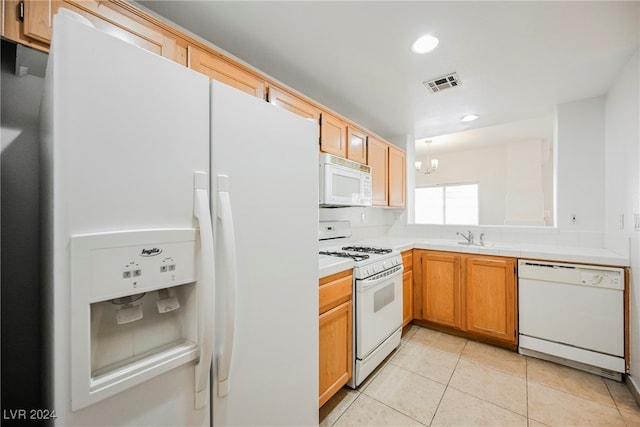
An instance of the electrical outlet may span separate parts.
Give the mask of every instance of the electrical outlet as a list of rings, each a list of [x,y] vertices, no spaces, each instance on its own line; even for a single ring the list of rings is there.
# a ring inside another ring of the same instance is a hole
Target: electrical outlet
[[[620,230],[624,230],[624,215],[622,212],[619,216],[619,228]]]
[[[640,213],[635,213],[634,216],[634,231],[640,231]]]
[[[570,223],[572,224],[576,224],[577,218],[577,217],[576,213],[571,213],[569,219]]]

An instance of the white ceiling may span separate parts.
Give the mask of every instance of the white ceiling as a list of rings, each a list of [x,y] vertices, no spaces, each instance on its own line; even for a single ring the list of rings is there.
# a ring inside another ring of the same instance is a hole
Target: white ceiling
[[[535,122],[546,123],[556,104],[603,95],[640,44],[640,1],[501,2],[369,1],[257,1],[137,1],[143,6],[163,16],[324,105],[385,138],[406,135],[424,138],[515,122],[531,125]],[[463,84],[459,87],[432,95],[421,82],[455,71]],[[438,48],[425,56],[411,53],[410,44],[425,32],[441,39]],[[466,113],[477,113],[481,118],[465,125],[458,120]],[[476,138],[486,138],[476,129]]]

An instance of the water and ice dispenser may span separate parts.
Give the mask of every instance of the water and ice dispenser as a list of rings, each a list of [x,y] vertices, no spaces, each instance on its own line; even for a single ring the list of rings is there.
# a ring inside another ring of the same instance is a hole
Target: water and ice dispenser
[[[197,282],[199,250],[197,229],[164,229],[159,230],[127,231],[73,236],[71,240],[71,298],[72,304],[71,325],[72,406],[75,410],[89,405],[199,357],[198,335],[199,321],[198,286]]]

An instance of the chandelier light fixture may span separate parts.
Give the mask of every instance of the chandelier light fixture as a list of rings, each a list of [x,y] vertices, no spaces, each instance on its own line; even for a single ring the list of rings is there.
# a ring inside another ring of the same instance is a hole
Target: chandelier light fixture
[[[427,164],[425,170],[426,171],[422,171],[422,161],[415,161],[415,168],[417,173],[430,174],[435,171],[438,167],[438,163],[439,163],[437,159],[431,159],[430,148],[431,140],[424,140],[427,145]]]

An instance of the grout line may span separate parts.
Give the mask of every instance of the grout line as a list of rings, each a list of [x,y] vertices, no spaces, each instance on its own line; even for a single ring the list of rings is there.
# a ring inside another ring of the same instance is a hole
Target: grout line
[[[530,425],[529,410],[529,379],[528,364],[529,360],[527,356],[524,356],[525,364],[525,385],[526,407],[526,413],[527,427],[531,426]]]
[[[608,392],[615,406],[615,407],[619,414],[625,425],[627,425],[625,418],[619,406],[617,401],[613,395],[611,388],[609,387],[609,383],[603,379],[603,381]]]
[[[429,426],[432,424],[437,414],[443,399],[449,388],[450,383],[453,376],[454,375],[460,361],[462,353],[463,353],[469,341],[465,339],[465,342],[463,347],[458,355],[458,358],[455,366],[452,372],[446,385],[442,395],[437,405],[432,418],[429,424]]]
[[[371,396],[364,393],[366,397],[367,397],[375,401],[400,414],[415,421],[420,424],[424,426],[428,426],[419,420],[410,415],[403,412],[398,409],[391,406]]]
[[[342,417],[353,404],[361,397],[362,393],[357,390],[353,390],[356,391],[358,394],[354,400],[345,408],[331,425],[330,427],[333,427]]]

